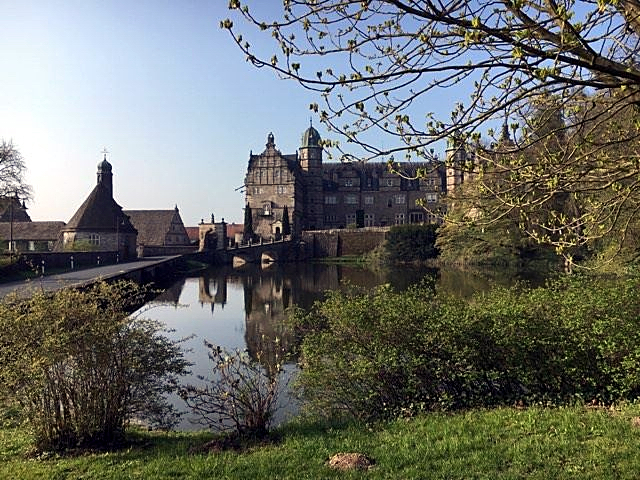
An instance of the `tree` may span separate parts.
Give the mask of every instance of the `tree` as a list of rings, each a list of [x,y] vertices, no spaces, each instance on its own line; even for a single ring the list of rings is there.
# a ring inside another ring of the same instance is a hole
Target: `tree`
[[[26,168],[24,161],[20,153],[11,141],[2,140],[0,143],[0,196],[9,196],[27,199],[31,197],[31,187],[25,183],[24,175]]]
[[[283,209],[282,229],[282,233],[285,237],[289,235],[291,235],[291,228],[289,216],[288,207],[285,205]]]
[[[499,190],[491,192],[505,209],[535,212],[547,199],[561,193],[575,197],[577,215],[558,215],[552,223],[537,226],[550,234],[537,237],[558,247],[585,245],[605,236],[624,238],[629,228],[627,221],[640,205],[640,185],[636,179],[640,161],[638,151],[640,128],[640,65],[638,52],[640,28],[640,4],[635,0],[555,0],[464,2],[437,2],[410,0],[284,0],[277,18],[261,18],[239,0],[228,2],[235,15],[272,37],[273,50],[260,41],[249,44],[231,18],[220,22],[254,66],[267,67],[317,93],[323,100],[310,106],[329,130],[346,139],[346,145],[336,141],[325,142],[344,158],[393,158],[403,154],[407,160],[433,158],[432,146],[454,135],[464,144],[472,144],[477,163],[503,173]],[[544,135],[530,135],[538,126],[530,122],[529,107],[534,104],[539,109],[560,102],[562,123],[547,122]],[[550,157],[540,148],[533,159],[529,149],[560,133],[564,139]],[[454,99],[448,114],[430,110],[447,88]],[[513,141],[501,143],[499,125],[505,124]]]
[[[252,239],[254,235],[253,226],[252,211],[248,203],[245,208],[244,223],[244,229],[243,238],[245,242]]]

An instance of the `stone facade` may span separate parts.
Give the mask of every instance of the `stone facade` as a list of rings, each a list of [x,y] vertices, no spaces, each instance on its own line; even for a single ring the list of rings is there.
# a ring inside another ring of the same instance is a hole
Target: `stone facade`
[[[288,209],[293,234],[299,236],[302,231],[354,227],[380,227],[410,223],[436,223],[441,221],[441,214],[445,208],[443,200],[447,192],[469,179],[462,168],[469,159],[464,149],[451,143],[447,151],[447,162],[414,162],[397,164],[402,175],[389,171],[386,162],[323,163],[321,137],[312,126],[304,132],[299,150],[294,154],[283,154],[276,148],[273,134],[269,134],[265,150],[260,154],[251,154],[245,179],[246,206],[251,209],[253,230],[255,235],[264,239],[277,238],[282,232],[284,206]]]

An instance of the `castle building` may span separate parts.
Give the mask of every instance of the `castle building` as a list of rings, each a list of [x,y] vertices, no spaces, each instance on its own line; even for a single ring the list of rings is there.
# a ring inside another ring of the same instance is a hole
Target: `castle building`
[[[273,133],[269,133],[266,148],[261,154],[250,154],[245,181],[246,205],[251,211],[251,226],[255,235],[263,239],[276,238],[283,234],[284,216],[288,214],[293,235],[308,230],[355,227],[386,226],[413,223],[439,223],[442,218],[434,213],[444,210],[443,198],[448,190],[465,181],[456,165],[464,163],[466,153],[461,149],[448,148],[447,154],[451,162],[423,162],[405,162],[398,165],[403,176],[389,171],[386,163],[380,162],[323,163],[323,150],[319,133],[311,125],[304,133],[297,154],[282,154],[276,147]]]

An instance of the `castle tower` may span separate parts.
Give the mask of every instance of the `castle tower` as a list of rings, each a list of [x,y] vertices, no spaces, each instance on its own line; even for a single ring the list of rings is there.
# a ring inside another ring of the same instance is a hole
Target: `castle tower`
[[[322,158],[323,150],[321,144],[321,139],[317,130],[312,125],[303,133],[301,146],[299,149],[299,161],[304,177],[304,190],[303,229],[323,229],[324,217],[323,207],[324,203],[323,186],[323,175]]]
[[[445,163],[446,167],[446,188],[448,193],[450,193],[463,184],[468,175],[465,175],[467,158],[467,153],[461,141],[456,137],[450,137],[447,142],[446,157]]]

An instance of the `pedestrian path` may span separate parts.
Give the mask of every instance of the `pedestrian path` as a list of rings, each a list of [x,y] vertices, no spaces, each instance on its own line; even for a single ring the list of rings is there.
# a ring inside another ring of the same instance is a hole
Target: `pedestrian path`
[[[99,280],[105,280],[124,275],[133,271],[161,264],[176,258],[176,256],[166,256],[162,257],[151,257],[131,262],[108,265],[47,276],[44,276],[23,281],[0,284],[0,299],[12,293],[16,293],[21,298],[27,298],[37,291],[52,292],[65,288],[72,287],[81,287],[90,284]]]

